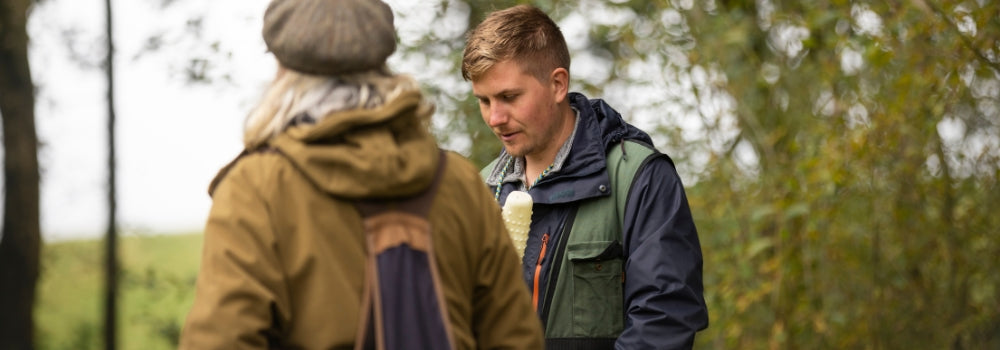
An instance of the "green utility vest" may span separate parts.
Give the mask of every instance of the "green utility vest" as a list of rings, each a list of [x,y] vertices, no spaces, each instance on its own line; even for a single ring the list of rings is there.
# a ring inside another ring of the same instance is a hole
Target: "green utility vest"
[[[649,160],[660,153],[644,143],[627,140],[610,148],[606,156],[610,182],[611,196],[592,198],[581,203],[575,212],[568,217],[572,224],[569,232],[563,231],[556,246],[554,260],[550,268],[558,274],[549,273],[548,287],[543,296],[540,315],[545,326],[546,348],[608,349],[613,347],[615,341],[624,328],[624,297],[623,293],[625,253],[622,244],[623,216],[630,187],[639,169]],[[496,165],[496,160],[482,170],[484,180]]]

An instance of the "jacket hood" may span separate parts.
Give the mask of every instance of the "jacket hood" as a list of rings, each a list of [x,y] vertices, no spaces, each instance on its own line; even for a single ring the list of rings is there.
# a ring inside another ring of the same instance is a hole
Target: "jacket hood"
[[[592,125],[580,125],[587,127],[598,127],[590,130],[595,130],[594,134],[599,134],[605,149],[626,139],[640,141],[652,145],[652,141],[648,134],[637,128],[625,122],[620,113],[615,110],[602,99],[589,99],[582,94],[574,92],[569,93],[570,104],[579,111],[581,116],[587,123]]]
[[[571,105],[578,113],[579,118],[570,153],[559,171],[538,181],[531,190],[535,203],[548,204],[569,202],[609,195],[601,186],[609,184],[606,159],[606,152],[613,146],[627,139],[652,145],[652,141],[648,134],[624,121],[621,115],[609,105],[601,99],[589,99],[581,93],[571,92],[568,96]],[[496,186],[500,180],[498,176],[499,170],[494,168],[486,182],[491,186]],[[499,157],[497,164],[503,164],[510,155],[504,150]],[[510,190],[502,190],[499,200],[502,204]]]
[[[350,198],[387,198],[408,196],[417,193],[430,185],[438,166],[439,153],[436,141],[426,128],[425,122],[430,116],[430,111],[421,110],[422,95],[417,91],[406,92],[375,109],[354,110],[334,112],[312,125],[299,125],[290,127],[266,144],[285,156],[311,182],[319,189],[335,197]]]
[[[574,177],[587,177],[595,174],[605,175],[606,164],[605,159],[607,150],[625,139],[629,139],[652,144],[651,138],[644,132],[625,122],[620,114],[604,101],[600,99],[590,99],[579,93],[569,93],[570,105],[577,110],[579,118],[577,132],[574,137],[570,156],[563,165],[562,174]]]

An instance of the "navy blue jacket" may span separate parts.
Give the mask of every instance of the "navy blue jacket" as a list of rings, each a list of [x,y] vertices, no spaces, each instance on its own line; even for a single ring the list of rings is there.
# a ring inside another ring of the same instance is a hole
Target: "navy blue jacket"
[[[692,347],[696,331],[706,328],[708,323],[707,309],[703,296],[702,271],[702,255],[698,237],[681,181],[669,157],[660,155],[641,168],[632,185],[624,213],[623,245],[626,258],[624,294],[625,328],[615,344],[616,349],[683,349]],[[580,93],[569,93],[570,103],[579,113],[579,123],[569,155],[559,170],[539,180],[529,191],[534,201],[531,228],[522,263],[526,282],[531,290],[543,234],[548,234],[551,242],[558,242],[567,218],[581,200],[608,195],[599,188],[609,183],[606,167],[606,151],[626,138],[651,145],[652,141],[646,133],[625,122],[617,111],[599,99],[589,100]],[[539,291],[547,290],[545,286],[555,254],[547,253],[542,262]],[[521,187],[517,182],[503,183],[499,200],[502,206],[510,192]],[[496,183],[488,183],[494,191]],[[502,151],[501,158],[510,156]]]

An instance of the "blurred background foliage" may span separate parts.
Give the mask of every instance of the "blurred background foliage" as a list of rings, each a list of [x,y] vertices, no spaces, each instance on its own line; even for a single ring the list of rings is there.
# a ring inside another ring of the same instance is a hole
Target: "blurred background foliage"
[[[651,133],[658,147],[673,158],[685,183],[702,242],[706,296],[712,324],[698,335],[696,349],[1000,349],[1000,342],[1000,188],[1000,4],[990,0],[792,1],[768,0],[556,0],[522,1],[424,0],[432,14],[397,12],[401,46],[392,59],[423,83],[438,105],[433,128],[440,141],[483,166],[501,147],[484,123],[459,68],[465,32],[492,10],[529,2],[548,12],[562,26],[573,56],[572,89],[610,101],[629,121]],[[191,296],[194,265],[178,271],[161,271],[165,258],[125,267],[125,298],[134,298],[136,305],[157,305],[144,311],[126,311],[125,327],[144,323],[163,348],[172,347]],[[97,343],[93,326],[83,325],[58,338],[51,326],[41,328],[42,348],[64,348]],[[43,284],[40,310],[57,316],[40,316],[39,323],[59,323],[57,311],[74,309],[46,299],[46,295],[73,289],[49,277]],[[46,255],[42,263],[55,267],[67,254]],[[196,259],[191,249],[177,248],[188,264]],[[177,300],[175,306],[160,305],[163,298]],[[81,248],[47,247],[68,252]],[[188,248],[197,242],[185,235]]]
[[[403,42],[402,61],[438,61],[417,75],[438,100],[437,135],[483,166],[501,147],[482,122],[468,88],[458,75],[464,32],[492,10],[530,2],[551,14],[563,28],[573,55],[573,89],[608,100],[628,119],[653,134],[658,147],[673,157],[684,180],[703,244],[706,292],[712,325],[697,337],[698,348],[740,349],[897,348],[1000,349],[1000,263],[1000,78],[1000,4],[993,1],[848,1],[710,0],[446,1],[437,1],[435,24],[460,19],[463,30],[444,30],[432,25],[412,43]]]

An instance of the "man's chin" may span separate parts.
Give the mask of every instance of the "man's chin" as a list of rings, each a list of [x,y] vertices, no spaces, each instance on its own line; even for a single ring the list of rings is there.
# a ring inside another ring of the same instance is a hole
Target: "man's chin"
[[[505,151],[510,155],[516,157],[521,157],[524,155],[523,151],[519,148],[513,148],[508,145],[505,144],[504,147],[505,147]]]

